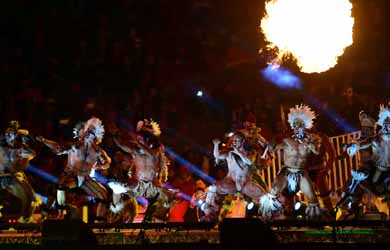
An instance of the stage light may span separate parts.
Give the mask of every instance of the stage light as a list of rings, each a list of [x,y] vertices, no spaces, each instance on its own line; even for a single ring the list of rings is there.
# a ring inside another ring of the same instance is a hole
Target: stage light
[[[229,132],[231,133],[227,133],[229,134],[226,136],[231,137],[234,135],[234,132]]]
[[[294,206],[294,208],[296,211],[299,210],[302,205],[301,202],[296,202]]]
[[[247,205],[247,210],[249,210],[253,209],[254,205],[254,203],[253,202],[249,202]]]
[[[293,216],[297,219],[303,219],[305,216],[306,205],[303,203],[298,201],[298,202],[295,203],[294,206]]]
[[[198,97],[202,97],[203,95],[203,91],[199,90],[198,90],[196,94]]]
[[[254,201],[249,200],[247,201],[246,210],[246,216],[244,217],[249,218],[254,218],[258,216],[258,205],[253,202]]]

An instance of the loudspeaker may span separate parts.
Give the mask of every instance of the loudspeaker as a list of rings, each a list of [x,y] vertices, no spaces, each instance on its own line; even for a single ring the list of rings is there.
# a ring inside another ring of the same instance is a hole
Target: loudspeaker
[[[48,220],[44,221],[42,228],[42,245],[88,245],[93,246],[98,244],[96,237],[92,230],[80,219],[54,220]]]
[[[230,249],[253,249],[254,245],[258,250],[260,246],[261,247],[265,247],[274,246],[277,242],[276,236],[269,225],[268,225],[259,219],[253,218],[225,218],[220,224],[220,243],[222,246],[222,248],[227,247]]]

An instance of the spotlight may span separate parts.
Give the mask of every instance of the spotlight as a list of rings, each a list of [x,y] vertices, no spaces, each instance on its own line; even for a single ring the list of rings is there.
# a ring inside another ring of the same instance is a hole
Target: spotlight
[[[203,95],[203,91],[199,90],[198,90],[196,94],[198,97],[202,97]]]
[[[253,202],[249,202],[247,205],[247,210],[249,210],[253,209],[254,205],[254,203]]]
[[[296,202],[294,206],[294,208],[296,211],[300,209],[302,205],[301,202]]]
[[[294,206],[293,216],[297,219],[303,219],[305,216],[306,205],[303,203],[299,201],[297,201]]]
[[[244,217],[249,218],[254,218],[258,216],[258,205],[253,202],[254,201],[249,200],[247,201],[246,210],[246,216]]]
[[[227,134],[228,137],[232,137],[234,134],[234,132],[231,132]]]
[[[203,200],[199,200],[197,201],[199,205],[201,205],[205,202]]]

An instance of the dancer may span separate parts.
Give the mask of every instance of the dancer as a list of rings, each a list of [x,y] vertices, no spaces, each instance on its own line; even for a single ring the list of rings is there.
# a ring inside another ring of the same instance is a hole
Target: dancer
[[[262,136],[261,132],[261,128],[256,126],[256,117],[251,113],[249,113],[245,120],[243,124],[244,128],[238,131],[244,135],[246,145],[248,146],[248,157],[255,165],[258,169],[262,169],[266,167],[268,162],[265,160],[270,159],[269,154],[267,154],[269,144],[267,140]]]
[[[329,171],[331,171],[334,162],[336,158],[336,151],[328,136],[322,133],[316,132],[316,133],[320,138],[321,143],[318,154],[310,154],[307,161],[307,168],[309,176],[314,183],[314,187],[322,201],[324,209],[330,213],[334,207],[330,197],[331,191],[329,183]]]
[[[353,156],[360,150],[372,149],[372,153],[371,157],[368,157],[356,171],[352,170],[351,179],[347,187],[345,192],[343,192],[341,200],[338,203],[338,207],[342,207],[347,202],[349,211],[357,216],[360,203],[363,195],[367,189],[376,195],[383,195],[389,193],[390,189],[390,175],[389,177],[390,169],[390,109],[388,106],[380,105],[380,107],[377,124],[380,126],[380,131],[375,136],[367,137],[357,142],[350,144],[346,149],[349,156]]]
[[[121,142],[116,138],[114,140],[117,146],[132,156],[134,168],[129,171],[130,182],[128,194],[132,197],[137,198],[141,196],[151,200],[156,200],[157,204],[152,208],[158,210],[159,216],[165,217],[170,207],[170,204],[172,200],[171,194],[163,188],[163,182],[166,182],[168,177],[168,160],[164,152],[164,148],[159,139],[161,132],[159,124],[151,120],[143,119],[145,120],[137,122],[136,133],[130,141],[130,145],[128,146]],[[149,204],[151,209],[153,204]]]
[[[226,160],[228,168],[228,172],[225,178],[210,186],[207,193],[205,213],[212,218],[216,215],[220,207],[216,200],[217,196],[226,196],[226,195],[239,193],[247,196],[251,198],[255,201],[258,201],[261,196],[266,192],[257,182],[255,182],[250,174],[250,170],[253,166],[252,161],[248,158],[247,153],[244,148],[245,136],[241,133],[237,131],[232,137],[230,148],[226,153],[221,152],[219,146],[221,142],[219,139],[214,139],[213,142],[214,146],[213,153],[216,160]]]
[[[96,214],[96,221],[100,222],[105,220],[106,213],[108,204],[111,198],[109,193],[106,187],[90,176],[92,170],[99,169],[107,169],[110,167],[111,159],[103,149],[99,145],[103,138],[104,132],[104,128],[100,119],[93,117],[85,122],[77,124],[74,130],[74,138],[78,140],[69,147],[65,147],[56,142],[40,137],[36,139],[49,147],[52,151],[58,155],[67,155],[67,164],[58,182],[57,199],[57,205],[59,209],[59,214],[62,218],[65,212],[66,200],[66,190],[77,188],[81,189],[87,194],[95,198],[98,202]]]
[[[262,136],[261,132],[261,128],[256,126],[256,118],[253,113],[249,113],[243,123],[244,128],[238,131],[243,134],[245,138],[245,148],[248,153],[246,154],[251,161],[254,167],[250,169],[250,174],[254,180],[258,182],[258,184],[264,189],[268,188],[262,177],[261,170],[268,168],[271,164],[272,156],[269,151],[270,143]]]
[[[314,191],[313,185],[306,169],[305,170],[307,160],[310,153],[319,154],[321,142],[321,138],[315,134],[309,133],[307,130],[311,129],[313,125],[313,119],[315,119],[315,114],[308,106],[301,104],[291,108],[288,117],[289,124],[293,132],[292,136],[283,139],[283,143],[276,145],[274,152],[278,151],[279,149],[283,149],[285,158],[284,165],[273,182],[271,191],[260,198],[260,204],[259,209],[261,214],[266,217],[272,217],[283,212],[283,208],[281,203],[278,199],[278,195],[287,187],[290,194],[294,194],[301,190],[307,198],[309,202],[305,212],[309,219],[320,215],[320,208],[316,197]]]
[[[35,157],[36,153],[25,143],[29,133],[29,131],[20,129],[19,121],[11,121],[0,143],[0,186],[2,191],[5,191],[14,196],[20,201],[20,209],[18,213],[21,222],[29,222],[35,206],[38,205],[36,197],[33,189],[29,183],[27,177],[24,172],[28,167],[30,161]],[[1,203],[8,201],[5,198]]]

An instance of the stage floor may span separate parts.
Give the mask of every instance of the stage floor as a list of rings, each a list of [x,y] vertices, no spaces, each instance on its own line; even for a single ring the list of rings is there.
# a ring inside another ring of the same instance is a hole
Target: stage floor
[[[385,244],[390,246],[390,225],[388,221],[338,221],[330,223],[320,222],[292,221],[275,221],[268,224],[276,237],[278,243],[286,245],[293,244],[342,244]],[[87,229],[94,233],[99,245],[105,246],[122,245],[157,244],[184,244],[201,243],[213,245],[217,245],[221,244],[220,233],[218,226],[207,224],[159,223],[143,224],[136,223],[134,224],[116,225],[108,224],[88,224]],[[2,229],[0,233],[0,245],[12,245],[16,244],[31,245],[41,245],[44,237],[50,237],[50,232],[45,234],[42,230],[42,225],[20,224],[14,224],[10,225],[2,225]],[[246,225],[241,224],[235,233],[240,234],[246,234],[242,227]],[[57,233],[57,240],[61,241],[61,235]],[[62,227],[60,220],[57,227]],[[250,226],[247,230],[251,230]]]

